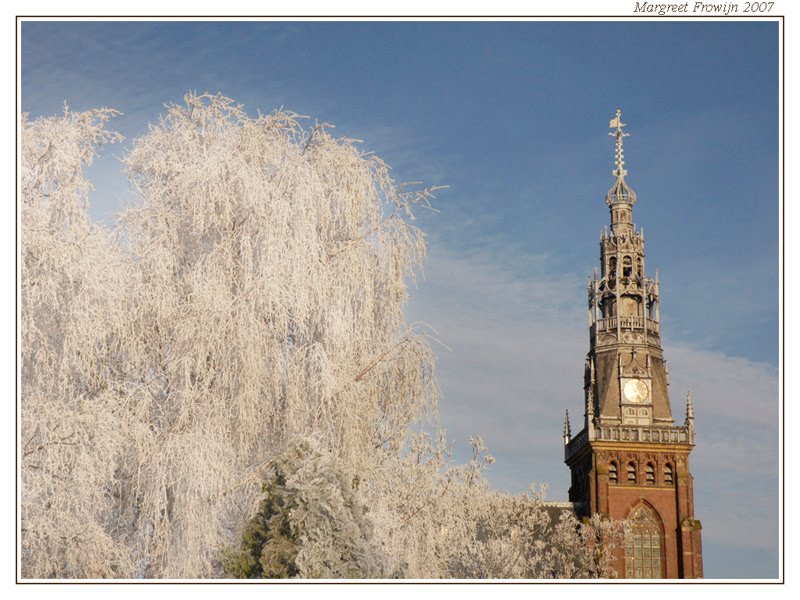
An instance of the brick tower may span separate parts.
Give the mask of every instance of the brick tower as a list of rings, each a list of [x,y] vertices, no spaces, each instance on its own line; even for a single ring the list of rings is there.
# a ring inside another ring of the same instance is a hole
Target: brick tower
[[[631,519],[631,533],[615,557],[615,566],[620,578],[702,578],[701,525],[694,517],[692,478],[689,467],[689,455],[694,445],[694,419],[691,396],[687,394],[685,424],[674,424],[668,393],[668,373],[660,342],[659,281],[645,276],[644,232],[632,223],[632,209],[637,197],[625,180],[623,151],[624,127],[619,109],[610,123],[616,142],[616,167],[612,172],[617,180],[604,198],[610,209],[611,228],[603,230],[600,241],[600,275],[596,270],[588,285],[590,345],[584,369],[585,411],[584,428],[572,438],[568,414],[564,424],[565,461],[571,470],[569,497],[582,517],[597,513],[613,519]]]

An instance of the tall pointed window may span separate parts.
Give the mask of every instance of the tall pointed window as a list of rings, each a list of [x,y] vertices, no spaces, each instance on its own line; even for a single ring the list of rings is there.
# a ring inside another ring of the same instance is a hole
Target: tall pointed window
[[[673,485],[673,470],[671,464],[667,463],[664,468],[664,483],[667,485]]]
[[[616,462],[612,461],[609,466],[609,479],[611,483],[616,484],[618,481],[618,470]]]
[[[650,508],[642,504],[635,508],[630,517],[630,527],[626,535],[625,562],[625,577],[629,579],[651,579],[662,578],[662,538],[657,516]]]
[[[632,463],[628,463],[627,468],[627,479],[628,483],[635,484],[636,482],[636,466]]]

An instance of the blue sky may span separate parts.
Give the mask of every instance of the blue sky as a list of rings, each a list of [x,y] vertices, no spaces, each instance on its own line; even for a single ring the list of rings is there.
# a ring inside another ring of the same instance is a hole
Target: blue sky
[[[435,212],[419,219],[429,238],[429,261],[409,307],[409,320],[431,323],[451,350],[438,350],[442,421],[463,460],[467,435],[482,434],[498,460],[489,476],[498,488],[521,492],[532,481],[549,483],[551,499],[565,499],[569,479],[560,438],[564,409],[582,415],[582,368],[588,345],[585,310],[585,280],[597,263],[599,231],[609,220],[603,198],[612,181],[613,145],[606,125],[619,106],[632,137],[625,139],[628,180],[639,196],[633,220],[646,231],[648,274],[658,268],[662,284],[662,327],[674,416],[681,421],[687,388],[695,397],[698,443],[692,456],[697,516],[702,520],[706,577],[778,577],[778,25],[770,22],[570,22],[350,23],[121,23],[25,22],[22,26],[22,109],[35,116],[59,113],[64,99],[76,110],[109,105],[125,113],[113,123],[130,145],[163,110],[164,103],[180,101],[187,90],[223,92],[253,113],[281,107],[336,125],[339,133],[360,139],[387,162],[398,180],[450,186],[438,194]],[[116,158],[124,148],[108,148],[92,168],[92,215],[108,224],[129,195]]]

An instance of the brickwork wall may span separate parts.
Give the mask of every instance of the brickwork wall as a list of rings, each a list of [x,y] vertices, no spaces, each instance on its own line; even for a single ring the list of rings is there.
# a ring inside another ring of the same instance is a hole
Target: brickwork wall
[[[592,469],[590,473],[590,512],[603,514],[614,520],[626,520],[633,510],[643,502],[658,515],[662,529],[662,576],[670,579],[702,577],[702,553],[700,523],[694,519],[692,479],[688,465],[688,455],[692,447],[656,444],[604,443],[592,448]],[[615,552],[616,562],[615,567],[620,577],[624,577],[625,569],[624,548]],[[635,466],[636,483],[628,482],[628,464]],[[654,483],[648,483],[646,467],[650,463],[654,468]],[[609,465],[612,461],[617,465],[616,484],[610,474]],[[668,481],[665,471],[666,465],[672,469],[672,483]]]

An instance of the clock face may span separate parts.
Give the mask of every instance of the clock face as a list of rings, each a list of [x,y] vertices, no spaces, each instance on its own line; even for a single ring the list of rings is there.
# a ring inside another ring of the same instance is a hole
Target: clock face
[[[640,403],[645,401],[650,393],[647,385],[644,381],[637,379],[627,381],[624,387],[624,397],[630,402]]]

